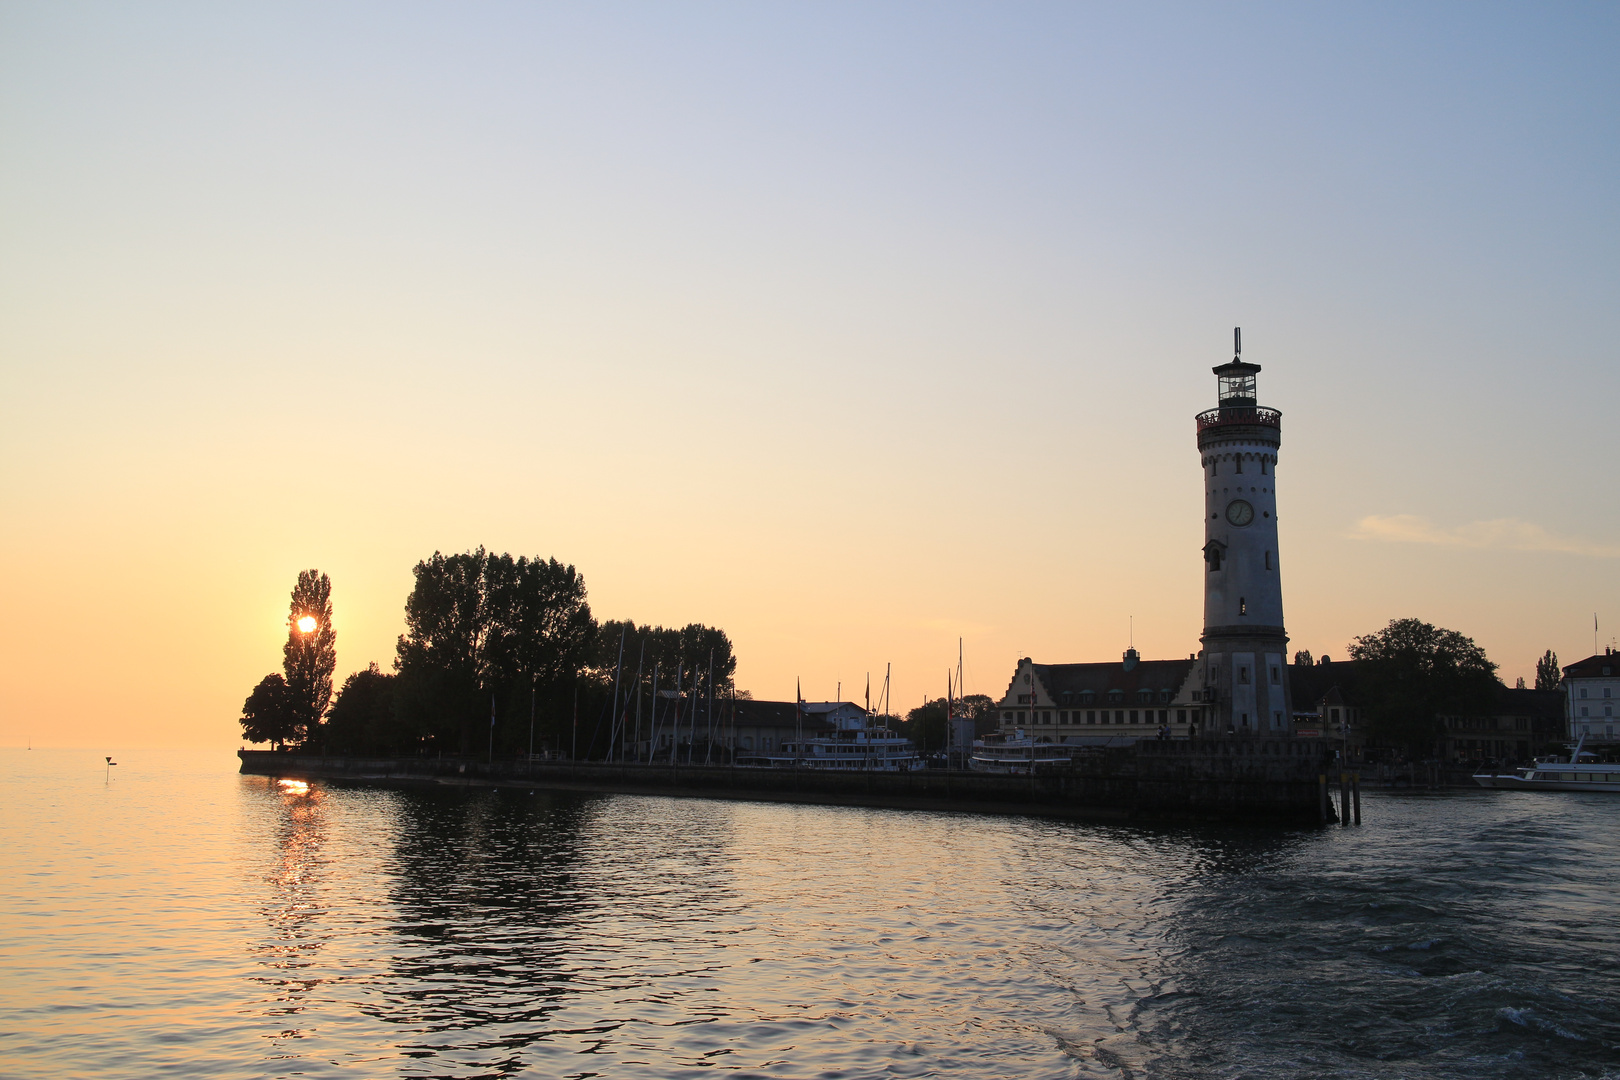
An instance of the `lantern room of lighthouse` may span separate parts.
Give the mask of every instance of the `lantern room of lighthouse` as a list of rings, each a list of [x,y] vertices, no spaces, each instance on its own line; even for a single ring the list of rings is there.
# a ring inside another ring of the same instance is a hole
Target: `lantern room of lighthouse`
[[[1240,331],[1234,331],[1234,359],[1211,369],[1217,377],[1218,407],[1197,415],[1197,440],[1204,471],[1204,559],[1203,696],[1211,714],[1210,733],[1288,735],[1292,728],[1278,548],[1276,474],[1280,436],[1280,411],[1258,405],[1257,378],[1261,366],[1242,360]]]

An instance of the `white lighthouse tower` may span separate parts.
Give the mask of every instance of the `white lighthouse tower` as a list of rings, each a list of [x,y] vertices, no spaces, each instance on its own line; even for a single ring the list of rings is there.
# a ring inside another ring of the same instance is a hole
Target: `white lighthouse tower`
[[[1261,366],[1242,361],[1240,330],[1234,330],[1234,359],[1212,369],[1218,380],[1218,408],[1197,414],[1197,439],[1203,465],[1205,489],[1205,597],[1203,639],[1204,696],[1212,721],[1208,733],[1288,735],[1292,730],[1277,534],[1275,474],[1280,438],[1280,411],[1259,406],[1255,380]]]

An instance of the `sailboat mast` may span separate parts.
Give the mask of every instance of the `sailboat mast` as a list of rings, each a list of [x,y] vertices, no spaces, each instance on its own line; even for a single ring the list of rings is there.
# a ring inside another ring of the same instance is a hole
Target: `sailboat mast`
[[[705,764],[710,764],[714,737],[714,717],[713,713],[714,699],[714,683],[713,679],[714,651],[711,647],[706,679],[707,685],[706,736]]]
[[[655,659],[655,667],[649,718],[650,728],[648,763],[651,764],[656,751],[658,734],[659,733],[657,711],[659,676],[659,660]]]
[[[636,721],[635,738],[633,744],[636,748],[636,752],[639,759],[639,747],[641,723],[641,681],[645,651],[646,638],[643,633],[638,654],[638,663],[634,686],[636,698]],[[626,726],[628,726],[628,706],[626,706]],[[625,753],[621,749],[621,760],[625,759]]]
[[[610,737],[607,749],[607,759],[610,763],[613,759],[614,744],[618,723],[618,695],[623,656],[626,628],[621,626],[621,638],[615,670],[612,704],[613,711],[610,717]]]

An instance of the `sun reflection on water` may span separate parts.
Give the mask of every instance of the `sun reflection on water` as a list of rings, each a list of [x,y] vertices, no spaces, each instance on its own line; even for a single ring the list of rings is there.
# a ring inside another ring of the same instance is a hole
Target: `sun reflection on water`
[[[297,795],[308,795],[311,789],[306,781],[284,778],[277,781],[277,785],[284,794]]]

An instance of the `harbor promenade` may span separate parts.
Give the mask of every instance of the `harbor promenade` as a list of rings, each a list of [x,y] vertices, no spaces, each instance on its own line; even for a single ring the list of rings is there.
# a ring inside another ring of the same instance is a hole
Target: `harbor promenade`
[[[819,804],[1099,818],[1242,819],[1311,823],[1323,819],[1321,777],[1335,770],[1332,746],[1318,739],[1208,738],[1176,741],[1149,741],[1080,755],[1071,768],[1030,776],[927,769],[899,773],[697,765],[410,757],[394,758],[344,757],[295,752],[239,750],[242,773],[283,778],[333,780],[384,785],[484,786]]]

